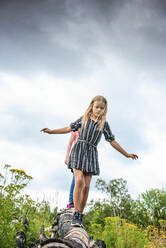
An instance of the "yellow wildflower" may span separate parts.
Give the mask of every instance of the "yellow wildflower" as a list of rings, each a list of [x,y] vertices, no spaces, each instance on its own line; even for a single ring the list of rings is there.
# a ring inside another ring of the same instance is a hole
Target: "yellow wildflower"
[[[27,177],[27,179],[32,179],[32,177],[28,175],[27,175],[25,171],[21,169],[11,169],[9,170],[13,173],[17,173],[23,175]]]

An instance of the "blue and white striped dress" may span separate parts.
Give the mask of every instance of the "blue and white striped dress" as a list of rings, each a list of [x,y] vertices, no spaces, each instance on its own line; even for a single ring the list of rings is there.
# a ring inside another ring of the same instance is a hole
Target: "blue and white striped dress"
[[[82,171],[85,173],[91,173],[94,175],[99,175],[100,173],[98,158],[98,155],[97,146],[101,138],[102,134],[103,133],[107,142],[108,141],[109,142],[115,140],[115,136],[112,133],[109,125],[107,121],[106,121],[102,130],[100,132],[99,127],[99,123],[94,121],[89,118],[86,125],[82,125],[82,117],[76,121],[70,124],[72,131],[77,131],[80,127],[80,133],[78,139],[76,143],[73,147],[70,154],[68,166],[69,170],[74,168]]]

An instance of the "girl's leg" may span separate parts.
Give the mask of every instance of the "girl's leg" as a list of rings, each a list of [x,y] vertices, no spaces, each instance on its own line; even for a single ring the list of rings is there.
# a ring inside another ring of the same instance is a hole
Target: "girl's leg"
[[[80,208],[79,206],[80,213],[82,213],[85,207],[88,197],[90,185],[91,180],[92,176],[92,174],[84,174],[84,184],[82,188],[80,203]]]
[[[74,173],[73,172],[73,177],[72,182],[70,188],[69,199],[69,203],[73,203],[73,194],[75,183]]]
[[[84,185],[84,175],[82,171],[75,169],[73,169],[74,173],[75,180],[74,195],[74,204],[75,212],[80,212],[80,207],[81,195],[82,189]]]

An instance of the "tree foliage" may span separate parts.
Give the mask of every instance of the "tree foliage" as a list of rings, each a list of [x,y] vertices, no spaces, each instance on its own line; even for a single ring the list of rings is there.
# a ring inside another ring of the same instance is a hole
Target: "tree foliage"
[[[163,188],[162,190],[158,189],[152,189],[143,193],[139,196],[137,200],[133,200],[131,196],[128,192],[127,185],[127,181],[121,178],[117,179],[110,180],[107,184],[103,179],[98,179],[96,182],[96,188],[100,191],[106,194],[106,197],[102,200],[94,202],[95,201],[91,201],[89,205],[89,209],[87,213],[87,218],[84,222],[88,225],[92,221],[96,223],[104,225],[104,217],[119,217],[125,219],[131,223],[141,226],[146,227],[150,225],[160,226],[160,219],[166,220],[166,192]]]

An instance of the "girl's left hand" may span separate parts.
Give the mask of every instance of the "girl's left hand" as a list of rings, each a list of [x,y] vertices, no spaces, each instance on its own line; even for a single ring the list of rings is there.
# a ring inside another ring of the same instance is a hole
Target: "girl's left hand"
[[[126,157],[131,158],[135,160],[138,159],[138,156],[135,154],[128,154],[128,156]]]

